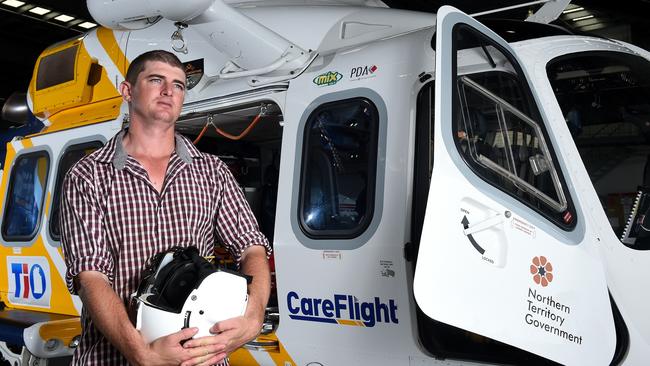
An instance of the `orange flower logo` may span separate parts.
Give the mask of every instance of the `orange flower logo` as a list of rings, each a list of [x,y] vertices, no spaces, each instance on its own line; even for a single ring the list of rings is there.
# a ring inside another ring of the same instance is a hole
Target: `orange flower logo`
[[[532,263],[530,266],[530,271],[533,276],[533,279],[535,283],[544,287],[548,286],[549,283],[552,282],[553,278],[552,270],[553,270],[552,264],[548,261],[546,257],[542,256],[532,258]]]

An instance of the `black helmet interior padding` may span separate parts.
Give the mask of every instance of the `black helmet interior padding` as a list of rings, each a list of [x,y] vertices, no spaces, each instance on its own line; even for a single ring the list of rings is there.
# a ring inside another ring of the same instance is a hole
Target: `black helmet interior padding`
[[[219,269],[200,255],[197,247],[189,247],[183,248],[175,247],[164,253],[157,254],[149,262],[138,292],[138,296],[147,291],[150,295],[145,299],[149,304],[163,310],[180,313],[185,302],[190,293],[199,286],[205,278]],[[173,260],[159,269],[161,261],[169,252],[173,252]]]

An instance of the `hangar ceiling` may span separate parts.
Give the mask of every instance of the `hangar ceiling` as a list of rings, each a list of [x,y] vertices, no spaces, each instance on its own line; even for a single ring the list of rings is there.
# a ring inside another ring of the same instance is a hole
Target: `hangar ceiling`
[[[0,0],[0,35],[4,49],[3,55],[0,59],[0,103],[14,91],[25,91],[30,79],[35,60],[42,50],[53,43],[79,35],[86,31],[82,26],[91,26],[92,19],[87,10],[85,0]],[[650,50],[650,27],[643,16],[650,13],[650,0],[628,0],[623,7],[620,2],[605,0],[575,0],[566,10],[575,9],[562,15],[556,23],[577,32],[587,32],[632,42]],[[465,0],[383,0],[388,6],[403,9],[434,12],[442,5],[449,4],[471,14],[491,9],[504,7],[527,2],[512,0],[489,0],[485,1]],[[499,18],[524,19],[528,11],[535,10],[540,5],[533,5],[527,8],[487,16],[483,18]]]

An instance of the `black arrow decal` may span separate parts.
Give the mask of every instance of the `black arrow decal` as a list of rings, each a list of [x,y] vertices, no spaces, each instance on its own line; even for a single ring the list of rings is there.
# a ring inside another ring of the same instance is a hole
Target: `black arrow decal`
[[[480,254],[484,254],[485,250],[477,243],[471,234],[467,235],[467,236],[470,242],[473,246]],[[469,222],[466,216],[464,216],[461,222],[464,228],[464,229],[468,229],[469,225]]]

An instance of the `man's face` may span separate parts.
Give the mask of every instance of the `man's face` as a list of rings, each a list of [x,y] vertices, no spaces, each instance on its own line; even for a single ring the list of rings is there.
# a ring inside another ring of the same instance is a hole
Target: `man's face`
[[[143,70],[137,77],[135,85],[132,85],[127,82],[123,83],[121,90],[126,100],[131,102],[131,121],[140,120],[147,122],[160,121],[170,123],[174,123],[179,116],[182,106],[184,100],[186,76],[183,70],[179,68],[160,61],[147,61]]]

